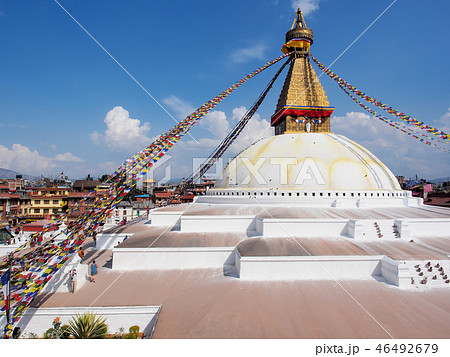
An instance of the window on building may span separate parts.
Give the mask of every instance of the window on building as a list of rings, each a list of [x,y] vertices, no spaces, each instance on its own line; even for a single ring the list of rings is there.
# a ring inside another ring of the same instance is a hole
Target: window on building
[[[44,214],[48,214],[49,213],[49,209],[48,208],[44,208],[43,211]]]
[[[40,209],[36,209],[35,207],[34,212],[35,213],[39,214],[40,213]]]
[[[58,213],[59,211],[59,209],[52,209],[52,213]]]
[[[50,200],[44,200],[44,204],[48,205],[50,202]]]
[[[53,204],[57,204],[55,205],[59,204],[59,200],[53,200]]]
[[[40,204],[40,200],[36,200],[34,201],[36,205]]]

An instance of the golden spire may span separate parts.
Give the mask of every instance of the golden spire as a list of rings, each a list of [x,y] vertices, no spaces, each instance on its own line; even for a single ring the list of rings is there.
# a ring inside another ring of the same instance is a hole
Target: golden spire
[[[330,132],[330,116],[335,108],[329,106],[328,100],[315,72],[310,63],[308,54],[310,46],[313,42],[313,31],[307,27],[300,8],[298,9],[293,23],[291,28],[286,34],[286,42],[281,50],[285,53],[292,53],[292,61],[281,92],[274,115],[271,118],[271,124],[275,129],[275,135],[287,133],[310,132]]]

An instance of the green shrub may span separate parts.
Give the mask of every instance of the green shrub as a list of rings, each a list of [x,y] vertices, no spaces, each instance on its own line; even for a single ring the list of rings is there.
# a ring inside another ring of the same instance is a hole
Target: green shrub
[[[105,338],[107,331],[107,327],[104,317],[98,316],[94,313],[87,312],[83,314],[77,314],[69,323],[69,331],[72,337],[76,339],[98,339]]]
[[[137,339],[140,328],[138,325],[134,325],[129,328],[129,333],[124,336],[123,338],[128,339]]]
[[[70,338],[69,325],[61,325],[61,323],[59,317],[58,317],[53,320],[52,326],[54,326],[50,328],[44,333],[43,338],[46,339],[66,339]]]
[[[137,325],[134,325],[130,327],[129,330],[130,333],[137,333],[135,334],[139,333],[140,329],[141,328]]]

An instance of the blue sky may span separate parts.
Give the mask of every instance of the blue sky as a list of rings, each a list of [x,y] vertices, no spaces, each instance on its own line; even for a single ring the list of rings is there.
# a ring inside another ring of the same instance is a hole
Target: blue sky
[[[220,2],[211,1],[95,0],[57,0],[156,100],[151,99],[69,16],[54,0],[0,0],[0,167],[34,175],[55,176],[62,172],[72,178],[83,178],[89,173],[94,177],[113,171],[128,157],[149,144],[157,135],[170,129],[175,122],[161,107],[179,120],[248,73],[280,55],[286,32],[291,26],[296,6],[300,3],[309,27],[313,29],[315,41],[310,51],[327,66],[342,54],[330,69],[370,95],[428,124],[450,133],[450,95],[447,64],[450,53],[448,30],[449,1],[443,0],[428,2],[413,0],[397,0],[354,45],[342,53],[393,1],[319,0],[255,0]],[[345,135],[371,150],[397,175],[437,178],[450,175],[450,154],[423,144],[367,115],[341,91],[325,74],[320,80],[335,111],[331,131]],[[203,157],[209,154],[259,95],[277,69],[271,68],[245,84],[224,101],[169,152],[170,158],[165,165],[170,167],[172,177],[187,176],[192,168],[192,157]],[[274,135],[268,123],[273,113],[285,74],[284,73],[243,134],[230,149],[229,155],[234,155],[261,136]],[[167,174],[163,164],[155,177]]]

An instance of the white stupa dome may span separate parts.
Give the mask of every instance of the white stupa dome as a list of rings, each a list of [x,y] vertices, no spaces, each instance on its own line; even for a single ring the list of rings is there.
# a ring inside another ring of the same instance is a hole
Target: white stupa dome
[[[363,147],[341,135],[318,133],[300,133],[279,135],[266,138],[255,143],[243,151],[233,159],[216,182],[215,189],[238,189],[307,190],[389,190],[401,190],[396,178],[388,168],[374,155]]]

